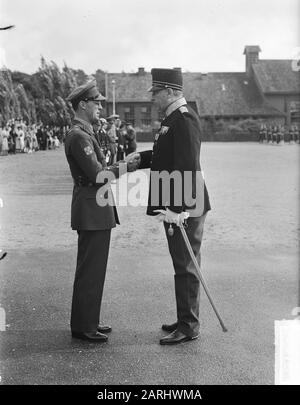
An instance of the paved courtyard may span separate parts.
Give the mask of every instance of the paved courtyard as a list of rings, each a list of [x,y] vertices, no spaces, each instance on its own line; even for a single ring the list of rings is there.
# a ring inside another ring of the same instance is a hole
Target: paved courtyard
[[[159,346],[161,323],[175,321],[175,304],[173,272],[162,227],[155,219],[146,216],[144,206],[118,208],[121,224],[113,232],[102,310],[103,320],[114,327],[107,344],[99,345],[71,340],[69,327],[70,307],[76,256],[76,233],[70,229],[70,210],[72,183],[63,149],[32,154],[0,157],[0,222],[0,249],[9,253],[0,263],[0,305],[6,312],[6,330],[0,333],[1,354],[0,375],[3,384],[274,384],[274,320],[291,319],[291,311],[297,304],[297,278],[299,250],[299,145],[274,146],[251,143],[202,143],[202,162],[212,207],[207,219],[202,250],[203,273],[220,313],[229,331],[223,333],[204,293],[201,300],[201,334],[198,340],[174,347]],[[151,148],[152,144],[139,144],[140,149]]]

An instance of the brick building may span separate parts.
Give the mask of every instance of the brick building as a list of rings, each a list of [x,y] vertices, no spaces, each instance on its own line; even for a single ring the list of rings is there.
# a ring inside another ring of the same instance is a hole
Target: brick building
[[[188,103],[195,109],[203,121],[220,120],[232,122],[249,118],[284,123],[288,125],[292,122],[300,122],[300,82],[299,78],[300,72],[292,69],[292,60],[259,60],[260,46],[246,46],[244,50],[246,68],[244,72],[206,73],[183,72],[184,93]],[[122,120],[131,121],[138,130],[144,132],[150,131],[161,118],[159,113],[151,103],[151,93],[146,91],[151,85],[151,74],[140,67],[136,73],[108,73],[106,80],[107,100],[106,107],[108,116],[113,113],[113,90],[112,81],[115,80],[115,110]]]

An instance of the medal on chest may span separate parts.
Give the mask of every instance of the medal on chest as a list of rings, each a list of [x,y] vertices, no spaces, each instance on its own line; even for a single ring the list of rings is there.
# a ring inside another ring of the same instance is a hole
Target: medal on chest
[[[161,135],[165,135],[168,132],[169,128],[168,126],[161,126],[160,130],[159,131],[155,136],[155,142],[159,141],[158,140]]]

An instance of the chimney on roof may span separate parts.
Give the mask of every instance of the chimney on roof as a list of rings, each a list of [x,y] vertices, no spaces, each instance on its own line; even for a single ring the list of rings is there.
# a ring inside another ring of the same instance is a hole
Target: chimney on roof
[[[139,67],[138,70],[138,75],[144,75],[145,73],[145,68],[143,67]]]
[[[246,55],[246,72],[248,76],[251,76],[252,74],[252,65],[258,63],[259,57],[259,52],[261,52],[261,50],[259,46],[258,45],[255,45],[251,46],[245,46],[243,55]]]

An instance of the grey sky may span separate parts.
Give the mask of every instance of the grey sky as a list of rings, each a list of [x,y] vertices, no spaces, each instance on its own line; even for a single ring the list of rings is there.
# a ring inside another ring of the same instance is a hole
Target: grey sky
[[[72,68],[81,68],[90,74],[98,68],[112,72],[133,71],[142,66],[149,70],[153,67],[170,67],[181,66],[184,71],[244,71],[244,58],[242,54],[245,45],[260,45],[263,59],[291,59],[295,54],[295,48],[299,46],[299,0],[128,0],[0,0],[0,25],[16,24],[16,29],[0,32],[0,57],[9,69],[32,73],[38,69],[41,54],[48,60],[53,60],[60,66],[65,62]]]

